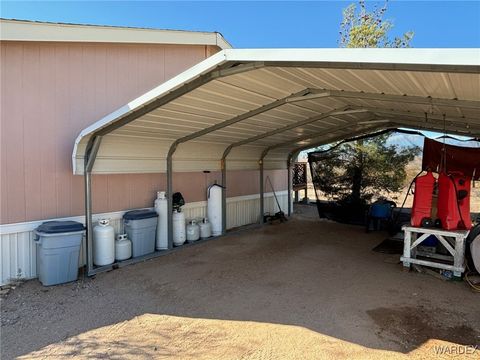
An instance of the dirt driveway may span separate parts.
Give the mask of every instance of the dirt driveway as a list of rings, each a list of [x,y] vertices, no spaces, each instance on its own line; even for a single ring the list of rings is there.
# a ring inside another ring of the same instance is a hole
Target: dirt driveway
[[[149,358],[174,357],[180,358],[265,359],[292,358],[322,359],[353,358],[378,359],[412,357],[427,358],[464,352],[467,358],[480,358],[480,350],[473,352],[471,346],[480,345],[480,296],[471,292],[465,284],[438,280],[427,275],[403,272],[395,257],[371,252],[372,248],[386,236],[381,233],[364,234],[363,228],[321,221],[309,210],[304,210],[288,223],[232,233],[226,237],[187,248],[169,255],[70,284],[48,288],[43,287],[34,279],[17,288],[2,300],[1,359],[9,359],[21,356],[27,358]]]

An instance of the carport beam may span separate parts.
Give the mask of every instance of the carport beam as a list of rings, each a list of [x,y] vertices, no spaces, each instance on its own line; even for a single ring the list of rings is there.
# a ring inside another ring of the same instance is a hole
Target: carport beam
[[[178,139],[174,141],[170,147],[167,157],[167,186],[168,208],[168,213],[173,212],[173,202],[172,195],[173,187],[172,172],[173,168],[172,163],[172,157],[178,145],[208,134],[260,114],[278,107],[285,104],[289,98],[301,96],[309,92],[307,88],[296,93],[290,95],[284,98],[278,99],[272,102],[234,117],[201,130]],[[168,223],[169,231],[168,230],[169,244],[173,242],[173,218],[169,213]],[[259,64],[254,64],[250,66],[262,67],[263,63]],[[226,181],[226,174],[222,174],[222,179],[224,176]],[[225,208],[222,208],[224,214],[226,213]],[[222,192],[223,193],[227,192],[226,191],[225,187]],[[225,76],[227,75],[220,75],[217,77]],[[222,214],[222,224],[224,222]],[[225,226],[221,231],[225,231]],[[228,75],[230,73],[223,73]]]
[[[292,171],[291,162],[291,158],[289,155],[287,162],[287,191],[288,211],[288,216],[291,216],[292,210],[291,197],[292,199]]]
[[[92,203],[92,197],[91,174],[102,139],[102,136],[95,136],[89,144],[89,150],[87,150],[84,160],[85,168],[84,180],[85,190],[85,214],[86,236],[86,259],[87,275],[91,276],[93,269],[93,226]]]
[[[260,177],[259,175],[260,180],[260,224],[263,224],[264,222],[265,207],[264,206],[264,169],[263,158],[259,161],[259,162]]]
[[[226,189],[226,158],[234,147],[245,145],[249,143],[293,129],[300,126],[315,122],[333,115],[337,115],[361,112],[365,112],[365,110],[357,109],[350,110],[348,106],[346,106],[340,109],[335,109],[323,114],[310,118],[305,119],[296,123],[261,134],[229,145],[225,150],[221,159],[222,177],[222,184]],[[224,216],[222,216],[222,221],[223,231],[226,231],[226,195],[224,190],[222,197],[222,208]],[[298,101],[310,99],[309,95],[300,95],[306,92],[302,91],[287,98],[286,103],[292,100]],[[291,211],[291,205],[289,200],[289,216]],[[325,94],[316,94],[319,95],[325,96]],[[263,181],[261,186],[263,187]],[[291,182],[290,178],[289,185]]]
[[[175,143],[169,150],[166,161],[167,161],[167,168],[166,170],[167,182],[167,235],[168,240],[167,244],[169,250],[173,248],[173,158],[173,154],[176,148]]]
[[[226,184],[227,180],[226,167],[226,159],[222,158],[221,162],[222,182],[223,189],[222,194],[222,234],[224,235],[226,234],[227,224],[227,218],[226,213],[227,203],[226,198],[227,200],[226,190],[227,192]]]
[[[295,149],[289,153],[289,158],[292,159],[297,157],[300,153],[302,151],[320,146],[338,141],[339,141],[345,138],[343,135],[331,139],[325,140],[324,140],[304,146],[299,147]],[[355,137],[362,134],[366,132],[374,131],[378,129],[384,127],[381,125],[375,125],[377,126],[368,127],[361,130],[355,132],[351,134],[351,137]],[[388,124],[394,126],[401,126],[401,125],[393,123]],[[389,128],[391,127],[386,127]],[[395,128],[390,128],[393,129]]]

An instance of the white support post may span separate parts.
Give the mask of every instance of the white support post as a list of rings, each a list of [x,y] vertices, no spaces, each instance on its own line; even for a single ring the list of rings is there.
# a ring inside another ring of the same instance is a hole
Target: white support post
[[[456,236],[455,239],[455,246],[454,263],[454,267],[457,269],[461,268],[464,266],[465,238],[464,238],[460,236]],[[454,270],[453,273],[455,277],[461,277],[461,272],[457,271],[459,270]]]
[[[411,257],[411,234],[413,234],[409,231],[405,230],[404,243],[404,250],[402,259],[403,263],[403,265],[406,269],[410,269],[410,264],[409,260]]]

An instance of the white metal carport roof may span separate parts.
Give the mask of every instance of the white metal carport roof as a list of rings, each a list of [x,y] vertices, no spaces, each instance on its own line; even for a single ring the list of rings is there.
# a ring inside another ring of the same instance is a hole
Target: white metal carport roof
[[[174,142],[180,140],[174,158],[174,171],[218,170],[224,150],[232,146],[229,162],[229,169],[256,169],[259,157],[265,149],[270,149],[264,165],[270,168],[284,168],[286,158],[292,150],[370,130],[397,126],[443,131],[444,125],[448,132],[464,135],[480,135],[480,49],[296,49],[262,50],[227,49],[216,54],[127,104],[82,131],[76,140],[73,155],[74,174],[82,174],[84,170],[84,158],[88,143],[94,136],[102,136],[102,143],[92,172],[98,173],[165,172],[168,151]]]
[[[226,49],[205,60],[127,104],[82,131],[75,142],[73,153],[73,170],[75,174],[85,174],[87,239],[87,270],[90,275],[103,269],[93,269],[91,244],[92,238],[91,173],[167,172],[169,249],[173,247],[172,216],[172,171],[222,170],[222,184],[226,184],[226,169],[260,169],[260,212],[263,216],[263,168],[288,168],[293,155],[303,149],[386,128],[399,127],[442,131],[462,135],[480,136],[480,49],[306,49],[250,50]],[[226,196],[223,190],[222,216],[224,233],[226,229]]]

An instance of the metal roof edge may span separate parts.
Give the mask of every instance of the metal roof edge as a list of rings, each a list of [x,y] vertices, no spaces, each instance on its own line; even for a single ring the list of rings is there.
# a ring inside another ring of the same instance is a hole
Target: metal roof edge
[[[331,48],[307,49],[301,48],[275,49],[227,49],[227,59],[233,61],[243,61],[284,62],[289,62],[293,63],[298,62],[349,63],[392,64],[417,65],[480,66],[480,48],[374,48]]]
[[[221,49],[232,49],[233,47],[224,37],[222,33],[216,32],[217,42],[217,46]]]
[[[170,44],[193,45],[207,45],[216,46],[223,49],[232,47],[223,37],[219,32],[210,32],[143,28],[97,25],[58,23],[30,21],[0,18],[0,40],[5,41],[26,41],[49,42],[82,42],[105,43],[125,43],[148,44]]]

